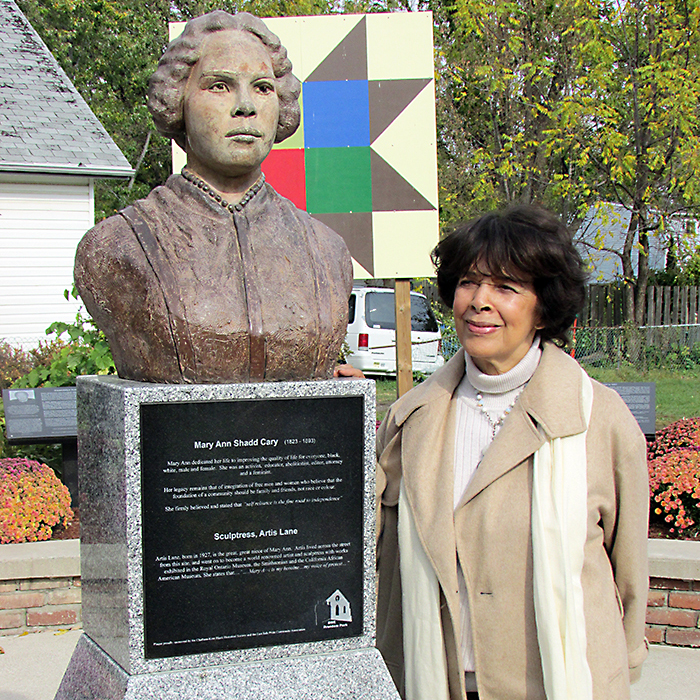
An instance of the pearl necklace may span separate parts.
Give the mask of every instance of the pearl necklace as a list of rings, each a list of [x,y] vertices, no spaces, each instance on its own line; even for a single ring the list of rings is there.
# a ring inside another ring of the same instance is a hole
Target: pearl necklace
[[[181,175],[192,184],[211,197],[225,209],[232,213],[236,211],[240,212],[250,199],[258,193],[262,187],[265,181],[265,175],[261,174],[260,178],[248,189],[243,197],[238,203],[234,204],[228,202],[207,183],[184,167],[181,169]]]
[[[476,404],[480,411],[486,418],[491,428],[491,440],[495,439],[496,433],[513,408],[523,388],[521,388],[514,400],[510,404],[495,421],[491,417],[483,404],[483,395],[480,391],[476,393]]]

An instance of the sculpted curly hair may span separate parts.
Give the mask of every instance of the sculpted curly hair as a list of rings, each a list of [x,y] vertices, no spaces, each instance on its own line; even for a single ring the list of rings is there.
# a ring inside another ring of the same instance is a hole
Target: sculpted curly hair
[[[234,15],[218,10],[188,21],[181,35],[170,43],[149,81],[148,98],[148,108],[160,133],[174,140],[184,151],[186,142],[186,131],[183,113],[184,92],[191,71],[201,56],[204,40],[213,32],[231,30],[247,31],[260,40],[269,52],[275,77],[279,104],[279,118],[275,141],[279,142],[295,133],[300,121],[300,110],[298,99],[300,92],[300,82],[292,73],[292,65],[278,37],[270,31],[260,19],[248,13],[238,13]]]
[[[431,254],[437,273],[438,290],[444,303],[452,309],[457,284],[475,266],[482,274],[504,275],[513,279],[532,282],[538,300],[537,309],[542,328],[539,333],[542,340],[551,340],[561,347],[569,343],[568,331],[584,304],[586,292],[587,273],[568,230],[558,217],[544,209],[530,205],[522,205],[488,213],[457,228],[440,241]]]

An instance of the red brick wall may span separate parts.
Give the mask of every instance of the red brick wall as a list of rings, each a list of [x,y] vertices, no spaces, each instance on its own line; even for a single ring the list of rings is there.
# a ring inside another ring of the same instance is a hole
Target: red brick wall
[[[26,631],[37,631],[54,628],[80,627],[81,615],[81,581],[79,577],[8,580],[0,581],[0,635],[16,634]]]
[[[646,636],[651,643],[679,646],[700,647],[700,581],[657,578],[651,577],[646,622]]]
[[[0,581],[0,635],[55,628],[81,627],[81,590],[79,577],[64,577],[60,578]],[[700,581],[657,578],[651,578],[647,610],[646,634],[651,643],[679,646],[700,647]]]

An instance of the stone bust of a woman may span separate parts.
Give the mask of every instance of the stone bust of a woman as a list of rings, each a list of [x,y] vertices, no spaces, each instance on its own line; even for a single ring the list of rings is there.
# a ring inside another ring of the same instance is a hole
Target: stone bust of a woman
[[[304,380],[331,376],[346,331],[347,301],[352,285],[352,261],[341,237],[294,206],[265,182],[260,165],[274,144],[293,134],[299,123],[299,83],[279,39],[258,19],[246,13],[232,15],[219,10],[189,21],[180,37],[170,44],[150,81],[148,105],[158,129],[184,148],[188,165],[146,197],[89,230],[77,248],[75,282],[86,307],[109,340],[118,373],[123,378],[164,383]]]

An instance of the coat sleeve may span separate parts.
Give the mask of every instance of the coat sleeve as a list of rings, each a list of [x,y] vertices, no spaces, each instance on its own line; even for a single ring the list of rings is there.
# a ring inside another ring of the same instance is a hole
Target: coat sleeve
[[[384,501],[385,495],[389,496],[395,490],[398,495],[398,484],[397,477],[400,481],[400,444],[396,445],[400,440],[397,429],[392,417],[392,411],[390,408],[376,435],[376,511],[377,523],[376,527],[377,545],[377,563],[379,560],[384,522],[382,505],[395,505],[399,502],[397,494],[396,501],[388,504]],[[390,454],[397,449],[399,453],[399,459],[395,460]],[[388,444],[392,446],[388,451]]]
[[[645,635],[645,625],[648,591],[648,561],[647,557],[649,500],[648,471],[646,457],[646,441],[634,418],[619,397],[615,395],[616,410],[606,413],[606,420],[610,421],[614,472],[617,510],[613,529],[614,535],[609,542],[609,554],[622,609],[631,681],[636,682],[641,677],[641,665],[649,652]],[[613,415],[618,419],[610,420]]]
[[[379,512],[382,506],[394,507],[398,505],[400,483],[402,476],[401,449],[401,429],[396,423],[393,409],[390,410],[378,430],[376,443],[377,453],[377,508]]]

